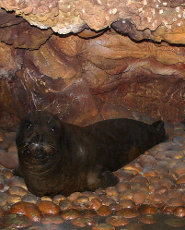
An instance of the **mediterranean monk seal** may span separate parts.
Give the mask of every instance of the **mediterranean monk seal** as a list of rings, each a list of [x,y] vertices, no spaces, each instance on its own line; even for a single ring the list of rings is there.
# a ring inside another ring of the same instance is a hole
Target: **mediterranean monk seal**
[[[15,174],[23,177],[28,188],[32,193],[38,196],[49,195],[53,195],[60,193],[64,195],[68,195],[76,191],[94,190],[100,187],[103,188],[115,185],[119,180],[114,176],[112,172],[118,169],[123,165],[128,163],[145,151],[155,145],[166,140],[166,135],[163,121],[158,121],[150,125],[139,121],[128,119],[113,119],[101,121],[91,125],[83,127],[62,122],[58,117],[47,112],[38,111],[31,114],[21,121],[19,129],[17,133],[16,142],[18,150],[19,163],[19,167],[15,170]]]

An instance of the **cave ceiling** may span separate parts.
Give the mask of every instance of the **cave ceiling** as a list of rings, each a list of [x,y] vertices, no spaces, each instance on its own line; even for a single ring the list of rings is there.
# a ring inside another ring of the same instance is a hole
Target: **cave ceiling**
[[[127,0],[105,0],[80,0],[76,1],[62,0],[14,0],[8,1],[0,0],[0,108],[1,112],[0,127],[14,127],[20,117],[27,112],[34,109],[39,110],[47,110],[57,114],[66,121],[82,125],[103,119],[115,117],[131,117],[137,119],[140,114],[157,119],[162,119],[174,123],[183,122],[185,115],[185,0],[179,0],[145,0],[141,1]]]

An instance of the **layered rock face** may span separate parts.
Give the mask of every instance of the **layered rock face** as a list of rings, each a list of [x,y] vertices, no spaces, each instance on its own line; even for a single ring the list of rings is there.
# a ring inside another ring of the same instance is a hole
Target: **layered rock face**
[[[6,1],[0,0],[0,54],[0,109],[1,113],[0,128],[11,128],[15,127],[20,117],[33,110],[46,110],[59,115],[61,119],[75,124],[84,125],[103,119],[119,117],[129,117],[137,119],[141,114],[154,120],[161,118],[172,123],[184,122],[185,116],[185,27],[185,8],[184,1],[161,1],[148,0],[138,1],[106,1],[100,0],[64,1]]]

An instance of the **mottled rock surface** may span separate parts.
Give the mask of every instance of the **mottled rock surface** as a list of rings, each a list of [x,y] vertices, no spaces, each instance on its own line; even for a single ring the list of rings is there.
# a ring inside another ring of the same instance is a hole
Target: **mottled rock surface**
[[[62,0],[35,0],[31,1],[27,0],[17,1],[16,0],[8,1],[0,0],[0,7],[2,7],[9,11],[14,10],[17,15],[20,15],[27,20],[30,24],[35,25],[43,29],[50,28],[54,31],[60,34],[66,34],[72,32],[76,33],[81,32],[84,28],[89,27],[94,30],[99,31],[111,26],[112,22],[114,28],[121,33],[128,33],[132,38],[137,40],[148,39],[152,39],[156,41],[164,40],[173,43],[185,43],[184,34],[185,36],[185,8],[183,0],[144,0],[140,1],[134,0],[127,0],[123,1],[119,0],[112,1],[98,0],[80,0],[76,1]]]

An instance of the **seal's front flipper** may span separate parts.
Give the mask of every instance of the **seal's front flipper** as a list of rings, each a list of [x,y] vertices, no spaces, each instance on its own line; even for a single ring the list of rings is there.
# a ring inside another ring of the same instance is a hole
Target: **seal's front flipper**
[[[119,179],[115,176],[114,175],[112,172],[108,171],[104,171],[101,175],[101,187],[104,188],[116,185],[119,181]]]
[[[18,166],[13,170],[13,174],[17,176],[23,177],[23,174],[21,169],[20,166]]]

